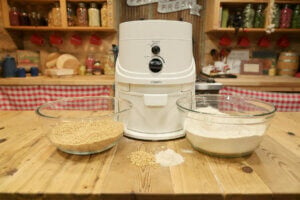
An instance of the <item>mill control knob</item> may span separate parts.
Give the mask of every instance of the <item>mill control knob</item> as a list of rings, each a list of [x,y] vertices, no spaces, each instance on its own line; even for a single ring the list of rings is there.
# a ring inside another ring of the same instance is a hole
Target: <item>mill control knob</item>
[[[152,72],[156,73],[160,71],[161,71],[161,70],[163,66],[162,61],[159,59],[156,58],[152,59],[149,63],[149,68]]]
[[[151,50],[153,54],[158,54],[160,51],[160,47],[158,46],[153,46]]]

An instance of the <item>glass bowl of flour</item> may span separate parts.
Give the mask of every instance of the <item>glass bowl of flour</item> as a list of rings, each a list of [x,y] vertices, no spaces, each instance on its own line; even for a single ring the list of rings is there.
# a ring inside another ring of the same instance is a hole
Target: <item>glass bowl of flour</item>
[[[45,103],[36,109],[36,113],[40,120],[44,133],[53,145],[54,145],[60,150],[67,153],[79,155],[87,155],[101,152],[113,147],[123,135],[124,124],[126,125],[128,117],[127,118],[128,113],[132,107],[132,105],[129,101],[109,96],[87,96],[83,97],[65,98]]]
[[[192,145],[196,149],[207,154],[222,157],[238,157],[251,154],[260,144],[269,126],[271,120],[275,114],[276,108],[272,104],[255,99],[238,96],[211,94],[206,94],[202,95],[197,95],[193,97],[185,97],[178,99],[176,103],[179,110],[183,113],[184,119],[184,127],[187,139]]]

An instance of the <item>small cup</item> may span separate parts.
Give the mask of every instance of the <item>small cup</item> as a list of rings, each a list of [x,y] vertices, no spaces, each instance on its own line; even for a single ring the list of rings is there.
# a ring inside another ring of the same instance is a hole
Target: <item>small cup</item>
[[[36,67],[32,67],[31,66],[30,71],[31,76],[38,76],[39,72],[39,69]]]
[[[18,68],[16,71],[17,78],[18,77],[26,77],[26,72],[25,68]]]

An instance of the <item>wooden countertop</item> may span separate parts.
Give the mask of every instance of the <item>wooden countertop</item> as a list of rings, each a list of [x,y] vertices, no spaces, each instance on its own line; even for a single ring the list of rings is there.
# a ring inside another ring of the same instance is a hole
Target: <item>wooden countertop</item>
[[[242,158],[226,159],[211,157],[193,150],[189,143],[184,139],[162,142],[153,142],[139,141],[126,138],[122,138],[119,144],[108,151],[90,156],[80,156],[70,155],[59,151],[45,138],[33,111],[0,111],[0,199],[6,200],[15,199],[51,199],[55,200],[86,199],[92,200],[97,199],[118,199],[126,200],[132,199],[147,200],[158,199],[162,200],[177,199],[191,200],[202,199],[218,200],[225,199],[300,199],[300,113],[276,113],[267,134],[259,148],[250,156]],[[172,167],[150,167],[142,168],[131,164],[127,156],[132,152],[139,150],[153,152],[164,148],[170,148],[181,154],[185,160],[183,164]]]
[[[291,91],[300,92],[300,78],[280,76],[270,77],[272,76],[264,76],[242,75],[238,75],[238,78],[219,78],[214,80],[221,83],[225,86],[229,86],[240,87],[254,90],[267,91]],[[62,77],[56,78],[52,77],[48,77],[40,76],[36,77],[16,78],[0,78],[0,85],[36,85],[114,85],[114,75],[104,75],[102,76],[84,76]]]

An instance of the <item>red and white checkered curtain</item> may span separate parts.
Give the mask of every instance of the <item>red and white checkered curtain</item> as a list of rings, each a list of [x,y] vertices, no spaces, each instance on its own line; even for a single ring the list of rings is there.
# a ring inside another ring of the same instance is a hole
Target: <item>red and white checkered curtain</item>
[[[258,99],[267,102],[272,103],[277,109],[277,111],[286,112],[299,112],[300,110],[300,93],[290,93],[270,92],[256,91],[233,87],[223,87],[220,91],[219,93],[225,95],[234,95],[241,96]]]
[[[0,110],[33,110],[45,102],[57,100],[63,98],[73,97],[92,96],[109,96],[111,93],[111,86],[50,86],[40,86],[0,86]]]

